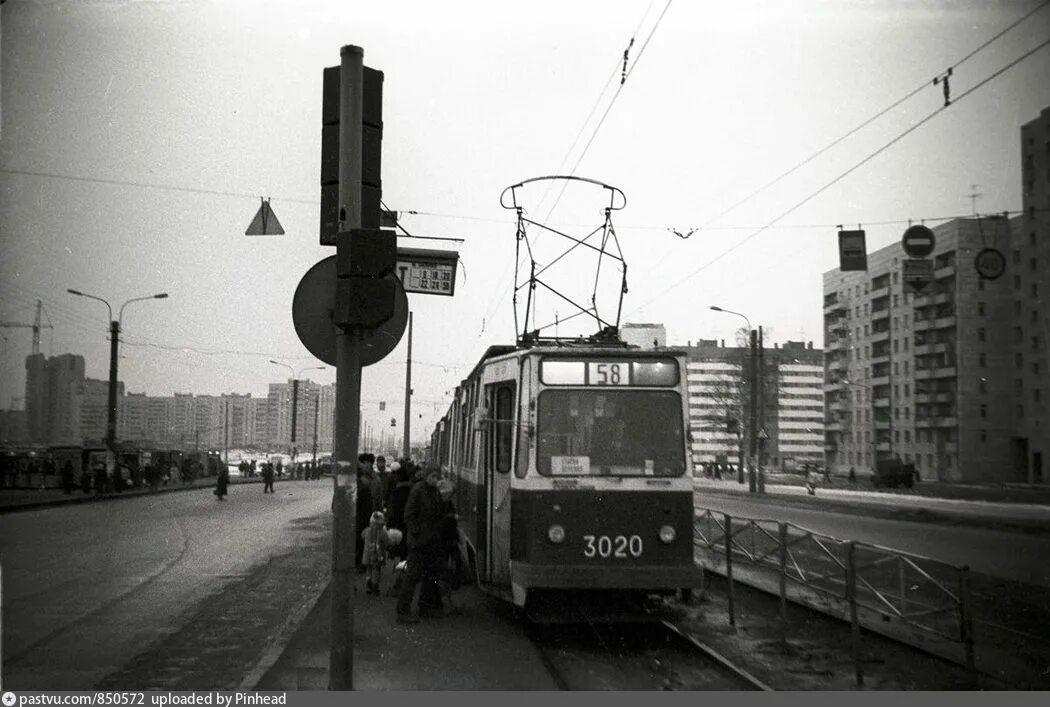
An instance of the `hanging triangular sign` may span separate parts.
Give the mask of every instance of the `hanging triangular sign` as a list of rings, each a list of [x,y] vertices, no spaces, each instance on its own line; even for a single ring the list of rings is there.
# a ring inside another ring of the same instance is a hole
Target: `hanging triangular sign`
[[[244,235],[285,235],[284,230],[270,206],[269,199],[261,199],[261,206],[246,231]]]

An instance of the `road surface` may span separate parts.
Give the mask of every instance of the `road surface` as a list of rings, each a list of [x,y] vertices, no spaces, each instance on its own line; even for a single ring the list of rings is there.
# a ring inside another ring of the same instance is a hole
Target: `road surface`
[[[154,643],[175,632],[199,609],[203,600],[262,563],[305,542],[295,521],[326,513],[332,497],[330,482],[280,482],[276,494],[263,494],[261,485],[233,485],[228,500],[219,503],[210,488],[0,515],[0,557],[3,567],[3,646],[5,687],[57,690],[89,689]]]

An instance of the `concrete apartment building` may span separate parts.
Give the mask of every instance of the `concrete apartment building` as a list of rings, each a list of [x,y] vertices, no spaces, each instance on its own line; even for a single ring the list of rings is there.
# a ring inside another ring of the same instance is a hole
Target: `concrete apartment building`
[[[898,243],[868,254],[868,272],[830,271],[824,275],[826,449],[828,465],[841,473],[850,468],[872,469],[877,460],[897,458],[914,463],[925,481],[1040,481],[1027,450],[1033,441],[1021,432],[1030,417],[1045,430],[1045,339],[1035,328],[1025,325],[1039,294],[1025,278],[1023,256],[1009,256],[1006,274],[995,280],[981,280],[973,261],[985,246],[1016,253],[1022,237],[1021,221],[1000,216],[953,220],[935,227],[934,281],[918,294],[912,293],[901,279],[901,263],[906,257]],[[1038,372],[1031,377],[1032,392],[1025,392],[1025,370]],[[1043,402],[1026,405],[1031,396]]]
[[[335,398],[333,385],[323,386],[306,379],[300,379],[295,407],[295,446],[299,453],[312,453],[316,428],[318,449],[327,451],[332,449]],[[292,449],[293,384],[290,379],[287,383],[270,384],[268,396],[268,435],[273,444],[284,452]]]
[[[1047,351],[1050,346],[1050,108],[1044,108],[1038,117],[1021,127],[1022,192],[1023,211],[1010,260],[1015,275],[1021,279],[1015,286],[1014,310],[1022,340],[1013,342],[1014,356],[1024,359],[1018,371],[1020,389],[1014,412],[1016,420],[1015,466],[1026,465],[1028,482],[1047,483],[1050,479],[1050,417],[1047,399],[1050,394],[1050,356]]]
[[[827,460],[839,470],[872,466],[875,459],[898,457],[915,463],[924,480],[1047,483],[1050,436],[1048,345],[1050,338],[1050,308],[1045,301],[1050,291],[1050,107],[1021,127],[1022,214],[1015,218],[988,216],[954,220],[935,227],[935,283],[916,296],[901,283],[902,248],[895,244],[868,255],[868,272],[832,271],[824,274],[824,310],[826,353]],[[1006,260],[1005,272],[997,279],[983,279],[976,273],[975,256],[988,247],[999,251]]]
[[[765,373],[764,428],[767,435],[763,450],[763,464],[768,467],[789,469],[806,462],[818,463],[823,461],[824,428],[823,352],[810,343],[789,341],[763,350],[763,369]],[[726,419],[733,418],[739,420],[741,434],[745,433],[750,408],[747,378],[749,349],[745,346],[725,346],[725,341],[701,340],[695,345],[687,342],[687,382],[689,390],[689,418],[692,435],[692,464],[720,461],[736,464],[739,459],[741,436],[727,429]]]
[[[206,396],[178,393],[170,397],[148,396],[144,393],[124,393],[124,384],[117,381],[117,440],[134,446],[215,449],[243,447],[268,448],[277,446],[270,436],[270,420],[283,416],[290,420],[290,395],[271,412],[271,399],[237,394]],[[7,411],[2,439],[9,443],[40,445],[100,445],[104,443],[108,421],[108,381],[84,378],[84,358],[70,353],[48,358],[40,353],[26,358],[26,411]],[[298,426],[300,435],[308,434],[308,449],[312,450],[314,403],[319,385],[301,381],[299,405],[302,418]],[[334,385],[321,391],[322,416],[318,418],[319,440],[324,439],[322,451],[331,450]]]

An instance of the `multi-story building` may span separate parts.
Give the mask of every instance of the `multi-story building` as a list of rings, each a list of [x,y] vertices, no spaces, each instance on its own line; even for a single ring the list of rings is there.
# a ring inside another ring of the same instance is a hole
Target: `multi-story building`
[[[37,352],[26,358],[26,388],[25,399],[27,419],[27,430],[30,442],[45,445],[79,444],[81,407],[82,399],[81,388],[84,381],[84,358],[70,353],[49,358]]]
[[[117,440],[136,446],[157,446],[179,448],[240,448],[291,449],[292,383],[271,385],[267,398],[252,398],[251,394],[195,395],[177,392],[173,397],[155,397],[140,393],[124,394],[123,383],[117,382]],[[30,443],[44,445],[104,443],[108,423],[108,382],[84,378],[84,357],[66,354],[48,359],[40,353],[26,358],[26,410],[19,415],[19,437]],[[299,452],[313,452],[315,433],[318,451],[325,454],[331,450],[334,434],[335,385],[322,386],[309,380],[300,380],[296,405],[296,446]]]
[[[988,246],[1017,254],[1022,221],[1001,216],[951,220],[934,228],[933,282],[916,294],[902,280],[902,261],[907,257],[897,243],[868,255],[868,272],[831,271],[824,274],[824,310],[826,343],[825,402],[828,411],[826,443],[827,462],[836,469],[871,468],[881,459],[899,458],[915,464],[922,479],[948,481],[1029,481],[1032,477],[1026,446],[1018,432],[1026,417],[1024,367],[1036,363],[1035,371],[1045,370],[1045,340],[1023,320],[1033,310],[1025,305],[1025,294],[1038,295],[1035,288],[1026,291],[1019,255],[1015,255],[1002,278],[982,280],[974,265],[977,254]],[[1041,399],[1046,376],[1030,395]]]
[[[331,450],[334,407],[334,385],[322,386],[307,379],[300,379],[294,406],[295,426],[295,439],[294,446],[299,453],[312,452],[316,430],[318,450]],[[286,383],[269,384],[267,422],[270,440],[277,447],[290,450],[293,446],[292,436],[293,401],[294,383],[290,380]]]
[[[763,373],[756,426],[758,433],[765,432],[761,452],[761,463],[766,467],[791,468],[802,463],[823,461],[823,352],[804,342],[787,342],[763,349],[761,367]],[[687,376],[693,464],[722,461],[736,464],[747,451],[742,448],[750,415],[749,348],[745,346],[726,347],[724,341],[701,340],[695,346],[687,342]],[[729,420],[736,421],[731,429]]]
[[[1023,211],[1010,258],[1017,281],[1013,283],[1015,298],[1013,304],[1016,325],[1021,331],[1021,341],[1013,341],[1014,357],[1022,359],[1017,369],[1020,391],[1013,411],[1016,421],[1013,449],[1018,467],[1024,461],[1028,483],[1045,483],[1050,481],[1050,469],[1047,461],[1050,456],[1050,418],[1047,399],[1050,394],[1050,375],[1048,353],[1050,342],[1050,302],[1044,303],[1043,298],[1050,298],[1050,108],[1041,110],[1041,116],[1021,126],[1022,190]]]
[[[108,429],[109,413],[109,388],[108,381],[87,378],[82,381],[79,392],[81,401],[78,431],[73,444],[81,444],[100,445],[104,443]],[[123,396],[123,385],[118,382],[117,391],[118,410],[117,425],[119,431],[119,420],[120,402]]]

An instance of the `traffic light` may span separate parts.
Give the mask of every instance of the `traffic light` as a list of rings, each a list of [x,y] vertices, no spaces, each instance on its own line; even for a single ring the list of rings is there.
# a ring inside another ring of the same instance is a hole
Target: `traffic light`
[[[340,226],[339,182],[340,142],[341,66],[324,68],[323,79],[322,130],[320,236],[320,245],[336,245],[336,236]],[[382,100],[383,73],[368,67],[362,67],[363,91],[362,122],[361,228],[379,228],[381,224],[381,180]]]
[[[739,434],[739,421],[735,418],[729,417],[726,421],[726,432],[729,434]]]
[[[392,274],[396,266],[397,252],[396,236],[393,232],[377,229],[353,229],[348,232],[337,233],[337,254],[336,261],[337,279],[336,308],[334,314],[334,324],[353,329],[374,329],[393,317],[399,280]]]
[[[392,427],[396,427],[396,418],[391,418],[390,425]]]

